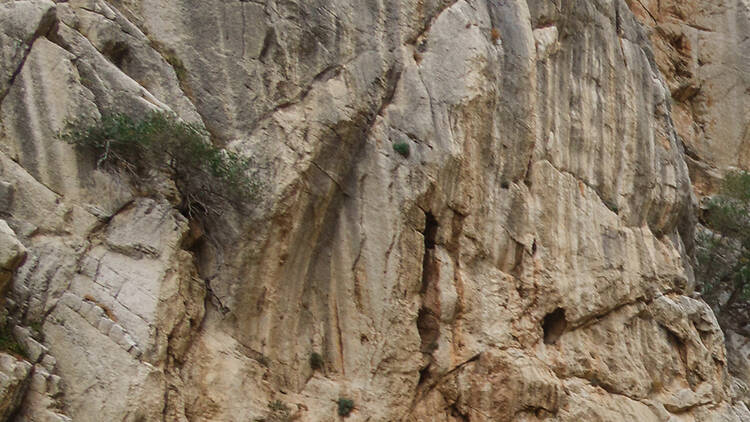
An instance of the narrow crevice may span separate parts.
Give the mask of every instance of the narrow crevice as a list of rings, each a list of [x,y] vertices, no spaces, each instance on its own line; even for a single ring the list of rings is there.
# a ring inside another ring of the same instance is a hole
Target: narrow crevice
[[[417,321],[417,326],[420,337],[421,343],[420,349],[423,353],[430,354],[436,350],[438,346],[437,341],[439,337],[439,319],[433,310],[423,306],[419,311]]]
[[[5,98],[14,84],[16,79],[21,72],[36,40],[41,37],[45,36],[54,30],[57,21],[56,8],[51,8],[40,20],[38,28],[29,40],[24,42],[26,47],[20,62],[8,80],[6,89],[0,92],[0,104]]]
[[[445,380],[449,377],[456,373],[470,363],[478,361],[481,357],[481,353],[479,353],[458,364],[448,371],[441,374],[434,374],[435,376],[432,374],[422,376],[422,371],[428,369],[429,365],[420,372],[420,380],[424,382],[419,386],[423,388],[417,390],[411,405],[411,412],[415,409],[418,403]]]
[[[29,402],[31,382],[36,372],[37,365],[32,365],[27,377],[16,387],[17,394],[21,397],[16,408],[8,415],[6,420],[11,421],[16,421],[22,419],[18,416],[22,413],[22,410],[32,406]]]
[[[456,403],[453,403],[446,409],[451,417],[458,421],[465,422],[469,422],[470,420],[468,415],[464,413],[459,409],[458,408]]]
[[[425,212],[425,228],[423,233],[424,241],[424,252],[422,264],[422,277],[420,294],[424,295],[427,291],[431,280],[436,277],[436,271],[438,271],[435,264],[435,243],[438,227],[438,223],[434,216],[429,212]]]
[[[686,370],[689,368],[687,357],[687,346],[684,341],[680,337],[667,327],[663,327],[667,334],[668,343],[676,350],[681,362]]]
[[[437,342],[439,335],[439,325],[440,306],[437,291],[437,284],[439,277],[439,268],[436,261],[435,252],[436,239],[438,227],[437,221],[433,214],[429,212],[425,212],[425,226],[423,234],[424,240],[424,251],[422,267],[422,276],[420,294],[422,297],[422,305],[419,311],[417,321],[417,326],[421,341],[421,352],[431,354],[437,347]]]
[[[402,74],[402,67],[397,63],[388,69],[384,76],[383,81],[386,91],[383,96],[379,107],[372,117],[369,123],[368,132],[372,130],[373,126],[376,124],[378,116],[383,116],[385,109],[391,105],[395,96]]]
[[[443,12],[449,9],[455,5],[459,0],[453,0],[446,4],[440,9],[430,18],[427,21],[420,31],[410,38],[406,40],[406,44],[413,45],[422,40],[431,29],[435,21],[441,16]]]
[[[654,23],[658,23],[658,21],[652,12],[645,6],[641,0],[637,0],[638,4],[640,5],[653,21]]]
[[[419,388],[423,386],[427,383],[430,378],[430,368],[431,364],[428,363],[424,368],[420,369],[419,374],[419,379],[417,384],[417,388]]]
[[[695,150],[691,148],[688,144],[683,141],[685,140],[680,139],[680,142],[683,148],[685,155],[686,155],[690,158],[698,162],[704,162],[704,161],[698,154]]]

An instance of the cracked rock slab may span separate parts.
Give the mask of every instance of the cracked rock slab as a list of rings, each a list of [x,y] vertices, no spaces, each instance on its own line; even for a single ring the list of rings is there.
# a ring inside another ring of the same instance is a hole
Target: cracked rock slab
[[[19,406],[29,385],[32,365],[26,361],[10,355],[6,353],[0,353],[0,420],[8,420],[8,418]]]
[[[0,100],[4,98],[11,83],[20,70],[33,43],[37,37],[46,33],[55,21],[55,5],[52,1],[44,0],[33,0],[29,1],[14,1],[0,3]]]

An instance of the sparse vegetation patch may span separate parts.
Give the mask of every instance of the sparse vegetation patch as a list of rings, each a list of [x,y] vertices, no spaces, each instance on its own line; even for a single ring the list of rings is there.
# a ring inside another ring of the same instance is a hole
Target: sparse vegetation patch
[[[125,171],[142,178],[147,178],[155,171],[166,172],[174,181],[183,198],[183,209],[191,216],[196,213],[202,215],[222,209],[225,204],[246,205],[255,198],[259,185],[251,175],[252,167],[250,159],[233,152],[214,146],[209,140],[207,132],[199,124],[182,122],[173,115],[161,112],[152,112],[142,119],[136,120],[125,114],[105,114],[99,121],[93,122],[80,121],[69,123],[65,131],[60,134],[60,138],[85,150],[91,151],[96,159],[96,166]]]
[[[323,369],[324,365],[324,361],[322,355],[316,352],[314,352],[310,354],[310,360],[309,358],[310,365],[313,370],[319,370]]]
[[[291,412],[289,408],[286,404],[279,400],[275,400],[273,401],[269,401],[268,406],[268,414],[264,417],[255,419],[256,422],[287,422],[292,420],[291,416]]]
[[[406,158],[408,158],[410,154],[410,148],[408,143],[404,142],[397,142],[393,144],[393,147],[394,151]]]
[[[348,416],[354,408],[354,404],[353,400],[346,398],[340,398],[337,403],[338,405],[338,415],[344,417]]]
[[[12,328],[8,325],[4,325],[0,330],[0,351],[6,352],[21,358],[27,358],[27,354],[26,351],[16,339],[12,332]]]
[[[719,191],[708,203],[701,217],[705,228],[699,231],[697,237],[697,259],[696,278],[701,284],[706,302],[714,308],[722,327],[727,328],[727,324],[734,325],[733,329],[742,330],[750,321],[750,172],[736,171],[726,175]]]

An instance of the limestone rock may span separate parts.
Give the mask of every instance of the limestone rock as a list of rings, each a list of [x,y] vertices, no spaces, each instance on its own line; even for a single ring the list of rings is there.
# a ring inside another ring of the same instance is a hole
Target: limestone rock
[[[0,269],[8,271],[12,271],[19,267],[23,262],[26,256],[26,249],[18,240],[14,231],[10,228],[5,220],[0,220]]]
[[[13,1],[0,3],[0,25],[4,29],[0,34],[0,90],[0,101],[5,96],[9,87],[20,70],[32,45],[36,39],[47,34],[55,22],[55,4],[47,0],[31,0],[29,1]]]
[[[29,362],[10,355],[6,353],[0,353],[0,420],[7,420],[16,410],[19,406],[29,385],[32,366]]]
[[[649,1],[629,1],[628,4],[643,24],[651,29],[649,34],[654,46],[655,59],[669,86],[675,105],[672,114],[677,132],[685,143],[687,155],[686,159],[691,171],[691,177],[699,194],[710,194],[717,189],[716,180],[730,168],[750,169],[750,153],[748,148],[750,120],[750,80],[747,76],[750,71],[750,58],[737,52],[746,51],[750,46],[746,35],[750,19],[750,8],[747,3],[716,0],[696,2],[647,0]]]
[[[750,378],[732,379],[727,363],[745,361],[744,343],[730,336],[730,354],[711,309],[694,297],[690,257],[696,204],[690,177],[699,178],[695,161],[718,173],[741,153],[742,94],[718,95],[738,81],[746,57],[721,53],[746,43],[743,2],[673,2],[652,17],[653,2],[517,0],[502,1],[400,0],[383,2],[319,1],[207,1],[79,0],[53,4],[39,0],[0,3],[0,40],[5,58],[0,79],[0,215],[9,224],[0,228],[0,250],[16,266],[24,248],[28,257],[17,271],[6,308],[12,319],[41,328],[41,336],[22,335],[36,364],[19,420],[142,420],[247,422],[276,410],[302,421],[334,421],[341,398],[355,402],[349,421],[744,421],[749,415],[742,390]],[[137,118],[155,109],[173,113],[207,127],[212,142],[251,159],[260,193],[243,208],[196,215],[178,208],[182,200],[166,169],[139,176],[96,168],[93,158],[56,137],[69,121],[122,111]],[[737,26],[711,32],[719,18],[701,19],[715,7],[719,17],[736,13]],[[731,107],[739,124],[718,123]],[[708,141],[728,135],[727,149]],[[319,354],[323,365],[310,365],[312,354]],[[714,80],[708,61],[718,64]]]
[[[0,292],[5,292],[13,272],[22,264],[26,257],[26,249],[18,240],[14,231],[10,228],[5,220],[0,219]]]

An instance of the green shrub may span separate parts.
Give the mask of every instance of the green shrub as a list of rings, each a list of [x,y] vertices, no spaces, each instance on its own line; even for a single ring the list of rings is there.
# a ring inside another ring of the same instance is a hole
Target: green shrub
[[[604,203],[607,207],[609,209],[616,214],[619,214],[619,210],[617,204],[613,201],[608,200],[604,200]]]
[[[267,415],[264,417],[255,419],[256,422],[287,422],[292,420],[290,410],[287,405],[279,400],[269,401],[268,406],[269,410]]]
[[[149,43],[151,47],[162,55],[169,65],[170,64],[173,68],[177,78],[180,83],[185,81],[187,74],[187,70],[183,63],[176,54],[174,50],[159,42],[153,39],[149,39]]]
[[[182,82],[186,80],[187,74],[187,70],[182,62],[174,53],[170,53],[166,55],[165,59],[173,68],[178,79],[178,81]]]
[[[393,149],[398,153],[403,156],[403,157],[408,158],[410,154],[410,147],[408,143],[404,142],[398,142],[393,144]]]
[[[14,355],[18,357],[27,358],[27,354],[26,351],[16,339],[12,332],[11,327],[5,326],[0,329],[0,351],[6,352]]]
[[[709,202],[702,214],[702,222],[706,228],[698,231],[696,238],[697,250],[696,280],[702,285],[705,300],[716,311],[719,321],[725,329],[729,323],[742,327],[750,322],[750,317],[744,310],[750,301],[750,172],[737,171],[726,174],[719,191]]]
[[[340,398],[337,403],[338,403],[338,415],[345,417],[349,415],[354,408],[354,404],[353,400],[345,398]]]
[[[196,212],[203,214],[220,210],[226,202],[237,206],[246,204],[256,196],[259,184],[248,175],[252,168],[250,159],[217,147],[210,143],[207,132],[198,124],[182,122],[172,115],[161,112],[152,112],[142,119],[135,120],[124,114],[106,114],[98,121],[92,124],[80,121],[69,123],[65,131],[60,134],[61,139],[84,149],[93,151],[96,157],[96,166],[124,170],[136,176],[146,176],[154,170],[165,171],[172,177],[183,198],[183,208],[190,215]]]
[[[324,365],[324,361],[322,355],[316,352],[312,352],[309,359],[310,365],[313,370],[319,370],[323,369]]]

